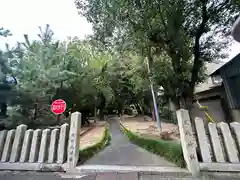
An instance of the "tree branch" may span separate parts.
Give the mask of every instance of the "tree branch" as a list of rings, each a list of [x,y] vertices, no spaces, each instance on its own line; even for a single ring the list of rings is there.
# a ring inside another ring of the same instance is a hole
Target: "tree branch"
[[[191,96],[193,95],[195,85],[197,81],[198,77],[199,71],[202,65],[202,63],[200,59],[201,52],[200,51],[200,39],[201,37],[205,32],[206,25],[210,17],[207,11],[207,0],[201,0],[202,6],[202,19],[201,23],[198,28],[196,32],[194,45],[193,50],[194,58],[194,62],[191,75],[190,92],[188,92],[188,95]]]
[[[219,4],[218,7],[219,8],[217,8],[211,12],[212,15],[212,13],[216,14],[220,12],[224,9],[225,9],[227,5],[231,5],[230,0],[225,0],[225,1]],[[212,8],[214,8],[213,6]]]

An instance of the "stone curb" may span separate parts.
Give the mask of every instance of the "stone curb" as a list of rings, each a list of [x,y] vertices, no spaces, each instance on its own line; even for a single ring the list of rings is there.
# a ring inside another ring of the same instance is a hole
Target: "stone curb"
[[[103,141],[105,138],[105,134],[103,134],[102,138],[97,142],[94,144],[83,149],[80,150],[84,150],[92,147]],[[89,129],[85,131],[81,134],[80,133],[80,137],[81,137],[89,131],[93,129],[94,128],[95,128],[95,126],[90,128]],[[107,144],[109,140],[107,138],[105,142],[104,141],[104,146],[106,146],[106,144]],[[108,124],[104,126],[104,133],[107,127],[108,128],[109,125]]]
[[[111,137],[106,139],[105,131],[107,131],[105,130],[109,131],[109,125],[107,125],[109,124],[105,125],[104,129],[104,133],[102,137],[99,141],[92,145],[84,148],[85,149],[79,150],[82,151],[89,151],[87,150],[91,149],[100,143],[103,143],[103,147],[100,149],[104,148],[103,149],[107,146],[108,143],[111,139]],[[77,163],[79,164],[82,164],[85,160],[81,160]]]
[[[21,171],[32,171],[49,172],[56,172],[54,171],[61,172],[65,172],[66,170],[66,165],[64,164],[60,164],[54,163],[56,164],[39,163],[21,163],[15,162],[17,163],[11,163],[8,162],[4,163],[0,163],[0,170],[4,170],[4,171],[8,170]]]

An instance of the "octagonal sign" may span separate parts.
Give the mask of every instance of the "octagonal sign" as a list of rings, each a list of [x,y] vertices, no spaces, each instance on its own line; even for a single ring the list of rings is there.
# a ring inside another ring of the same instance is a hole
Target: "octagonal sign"
[[[51,106],[51,110],[54,114],[58,115],[63,113],[66,109],[66,102],[65,101],[61,99],[58,99],[54,101]]]

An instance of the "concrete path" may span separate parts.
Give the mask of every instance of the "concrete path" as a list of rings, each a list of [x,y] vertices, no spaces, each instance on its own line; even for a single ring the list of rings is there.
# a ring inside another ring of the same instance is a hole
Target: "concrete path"
[[[136,173],[101,173],[93,174],[85,176],[81,175],[70,175],[62,173],[49,173],[29,172],[20,172],[14,171],[16,172],[1,171],[0,174],[0,180],[138,180],[138,174]]]
[[[70,175],[62,173],[56,173],[24,172],[16,172],[0,171],[0,180],[239,180],[240,176],[239,175],[235,176],[223,175],[211,175],[204,175],[200,177],[183,176],[175,175],[167,175],[167,176],[160,174],[147,174],[134,172],[128,173],[98,173],[85,176],[79,175]]]
[[[186,175],[179,173],[157,173],[131,172],[124,173],[119,171],[115,172],[102,172],[90,173],[86,175],[83,175],[84,173],[69,174],[61,173],[20,172],[0,171],[0,180],[78,180],[142,180],[235,180],[240,179],[240,175],[233,176],[225,175],[221,175],[221,173],[217,173],[217,176],[210,174],[205,174],[202,176],[197,178]],[[85,163],[86,165],[81,166],[87,168],[87,165],[91,166],[94,165],[147,165],[157,166],[160,168],[165,168],[162,166],[169,166],[175,168],[173,164],[160,157],[150,153],[130,143],[126,137],[121,133],[118,120],[112,118],[109,119],[111,134],[112,132],[112,144],[106,148],[94,157]]]
[[[114,117],[112,118],[108,118],[108,122],[110,126],[110,130],[112,138],[111,140],[111,144],[103,150],[90,159],[83,164],[88,165],[135,165],[135,166],[139,165],[144,166],[144,165],[159,166],[176,166],[163,158],[149,152],[131,143],[127,138],[120,130],[119,118],[118,117]]]

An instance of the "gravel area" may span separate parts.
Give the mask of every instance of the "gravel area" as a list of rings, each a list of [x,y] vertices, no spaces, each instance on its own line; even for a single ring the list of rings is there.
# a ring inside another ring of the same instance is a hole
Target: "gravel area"
[[[170,123],[166,123],[162,122],[161,124],[162,132],[159,131],[156,125],[156,122],[151,119],[150,117],[142,116],[133,117],[127,116],[123,116],[122,124],[128,129],[131,131],[141,135],[156,138],[163,138],[161,137],[165,134],[168,134],[169,138],[176,141],[180,142],[180,136],[178,128],[178,126],[174,124]]]

